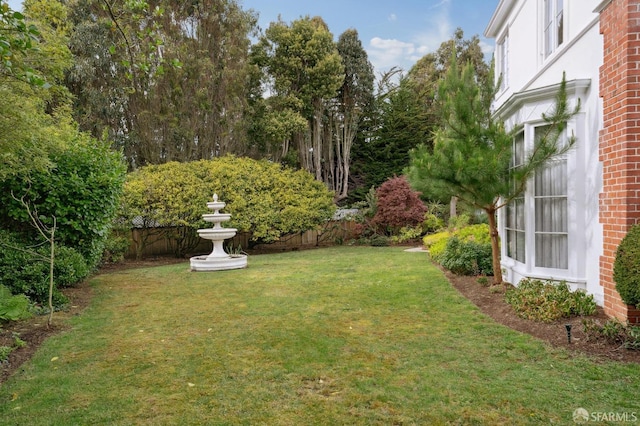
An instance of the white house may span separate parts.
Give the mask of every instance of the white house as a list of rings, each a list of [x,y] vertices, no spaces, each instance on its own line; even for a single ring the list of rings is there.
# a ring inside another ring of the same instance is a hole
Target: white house
[[[568,123],[568,130],[577,137],[576,147],[537,174],[522,197],[500,212],[499,219],[502,244],[502,266],[506,280],[515,283],[525,277],[567,281],[572,287],[587,290],[610,316],[631,320],[631,311],[620,299],[612,279],[612,268],[616,248],[630,226],[640,220],[640,0],[500,0],[484,34],[496,41],[496,78],[502,75],[502,83],[495,104],[496,113],[508,127],[517,131],[514,141],[513,167],[517,167],[544,128],[542,113],[550,111],[564,72],[566,76],[568,97],[571,104],[581,102],[581,112]]]

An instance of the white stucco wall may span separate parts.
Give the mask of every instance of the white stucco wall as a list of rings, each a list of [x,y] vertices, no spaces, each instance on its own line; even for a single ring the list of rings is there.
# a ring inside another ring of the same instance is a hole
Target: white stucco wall
[[[506,257],[506,249],[503,244],[503,264],[507,279],[514,284],[526,276],[546,279],[567,280],[574,288],[583,288],[593,295],[598,304],[602,305],[604,299],[599,280],[599,262],[602,251],[603,236],[598,213],[599,194],[602,186],[602,169],[598,157],[598,138],[602,123],[602,104],[599,95],[599,70],[603,57],[603,43],[598,24],[598,14],[593,11],[601,1],[593,0],[564,0],[564,43],[546,59],[543,54],[542,21],[542,0],[501,0],[485,34],[499,41],[508,35],[508,84],[496,99],[495,109],[509,127],[524,126],[526,131],[541,122],[541,113],[548,112],[553,104],[553,91],[544,90],[558,84],[565,72],[567,82],[575,84],[575,94],[569,94],[569,99],[581,99],[581,112],[568,126],[577,138],[576,148],[567,156],[569,176],[569,270],[550,270],[520,263]],[[533,232],[533,213],[526,217],[527,232]],[[504,213],[499,218],[501,235],[504,240]],[[530,194],[525,203],[532,206],[533,200]],[[526,250],[535,250],[528,245]]]

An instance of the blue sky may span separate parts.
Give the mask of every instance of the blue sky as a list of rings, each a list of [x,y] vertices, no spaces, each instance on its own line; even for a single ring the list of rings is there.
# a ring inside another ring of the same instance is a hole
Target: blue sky
[[[321,16],[328,25],[336,40],[342,32],[350,28],[356,29],[377,74],[397,65],[407,72],[415,62],[427,53],[435,51],[443,41],[450,39],[457,27],[463,28],[466,39],[479,34],[485,52],[489,58],[493,51],[494,41],[485,39],[483,33],[500,0],[296,0],[239,0],[244,9],[252,9],[259,13],[259,24],[264,30],[280,15],[283,21],[289,22],[304,16]]]
[[[287,23],[304,16],[321,16],[328,25],[336,40],[343,31],[355,27],[377,75],[396,65],[407,72],[415,62],[427,53],[435,51],[443,41],[450,39],[456,28],[461,26],[467,39],[474,35],[479,35],[485,52],[489,58],[493,50],[494,40],[486,40],[482,34],[500,0],[300,0],[238,0],[244,9],[252,9],[259,14],[259,24],[262,29],[266,29],[270,23],[277,20],[279,15]],[[22,0],[9,0],[10,8],[21,9]]]

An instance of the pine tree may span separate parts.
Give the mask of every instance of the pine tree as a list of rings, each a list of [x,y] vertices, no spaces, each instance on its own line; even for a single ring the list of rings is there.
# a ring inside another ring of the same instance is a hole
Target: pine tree
[[[541,116],[547,124],[547,133],[536,142],[535,149],[529,152],[521,166],[514,169],[510,168],[515,131],[506,131],[503,124],[492,113],[491,106],[498,87],[491,78],[485,80],[477,78],[473,65],[468,63],[461,71],[453,60],[451,67],[438,87],[437,100],[441,109],[442,124],[436,132],[433,148],[421,145],[412,152],[410,166],[407,172],[413,187],[426,194],[439,198],[455,196],[473,206],[483,210],[488,216],[492,245],[494,280],[497,285],[502,283],[498,232],[496,221],[496,212],[524,192],[529,179],[552,159],[568,151],[576,143],[573,136],[565,140],[564,133],[567,121],[579,112],[579,102],[573,110],[569,110],[566,97],[566,82],[563,76],[554,107],[550,114]]]

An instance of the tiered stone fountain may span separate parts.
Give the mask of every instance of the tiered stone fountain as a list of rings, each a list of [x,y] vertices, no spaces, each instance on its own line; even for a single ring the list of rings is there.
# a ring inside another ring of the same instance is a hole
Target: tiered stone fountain
[[[213,194],[213,202],[206,203],[208,208],[215,211],[212,213],[203,215],[203,219],[207,222],[215,224],[212,228],[200,229],[197,232],[201,238],[213,241],[213,250],[208,256],[195,256],[190,259],[191,271],[211,271],[246,268],[247,264],[247,256],[239,254],[229,255],[224,250],[223,244],[224,240],[232,238],[236,235],[237,230],[233,228],[223,228],[220,223],[230,220],[231,215],[219,212],[227,203],[218,200],[217,194]]]

